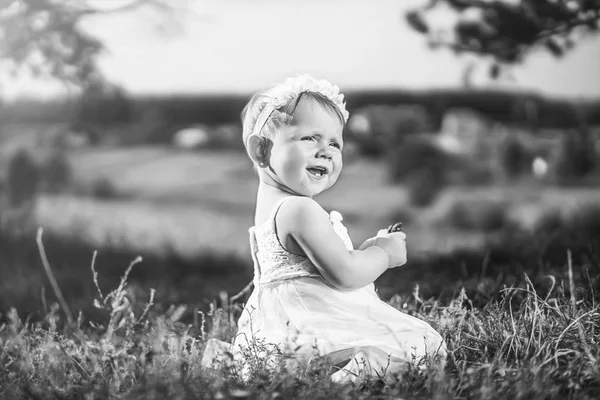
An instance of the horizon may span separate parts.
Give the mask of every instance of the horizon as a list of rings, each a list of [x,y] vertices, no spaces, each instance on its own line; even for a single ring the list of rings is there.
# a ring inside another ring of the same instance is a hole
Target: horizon
[[[549,101],[565,101],[579,103],[591,103],[600,102],[600,94],[587,96],[573,96],[549,93],[545,93],[534,88],[515,90],[499,87],[482,87],[440,86],[438,87],[423,87],[419,88],[401,87],[385,87],[381,88],[365,87],[359,87],[344,89],[340,92],[346,96],[359,95],[371,95],[409,93],[419,94],[428,93],[475,93],[502,94],[518,96],[520,95],[538,98]],[[132,93],[121,87],[116,87],[123,91],[127,98],[135,100],[146,99],[193,98],[230,98],[251,97],[255,92],[230,91],[198,92],[158,92]],[[77,100],[80,93],[76,95],[62,93],[58,93],[47,96],[37,96],[26,92],[15,97],[3,98],[5,104],[17,103],[21,101],[37,101],[41,102],[52,101],[72,101]]]

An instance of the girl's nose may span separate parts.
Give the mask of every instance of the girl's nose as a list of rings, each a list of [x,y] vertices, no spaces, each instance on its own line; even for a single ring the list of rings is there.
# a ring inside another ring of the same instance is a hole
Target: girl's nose
[[[316,154],[317,158],[323,158],[328,159],[330,160],[332,158],[328,148],[324,147],[326,148],[321,148],[320,147]]]

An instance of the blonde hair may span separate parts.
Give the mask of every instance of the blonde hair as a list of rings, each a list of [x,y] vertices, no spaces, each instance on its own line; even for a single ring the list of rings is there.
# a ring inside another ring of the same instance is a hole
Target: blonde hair
[[[292,122],[294,113],[299,104],[306,101],[314,101],[326,110],[337,117],[344,126],[347,117],[337,104],[329,97],[321,93],[314,91],[307,90],[301,92],[294,96],[289,98],[284,104],[273,110],[259,133],[261,137],[272,138],[276,131]],[[243,109],[241,115],[243,130],[243,136],[244,146],[247,147],[248,139],[255,129],[256,124],[262,111],[271,103],[271,97],[268,93],[278,89],[277,85],[262,92],[255,94]]]

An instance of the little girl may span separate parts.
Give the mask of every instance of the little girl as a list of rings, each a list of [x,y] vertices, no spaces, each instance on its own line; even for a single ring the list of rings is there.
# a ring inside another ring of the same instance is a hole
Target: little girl
[[[407,260],[404,232],[390,233],[383,230],[355,250],[337,212],[328,213],[312,198],[335,185],[342,169],[343,128],[349,116],[338,88],[323,80],[316,80],[308,76],[298,76],[253,96],[243,111],[243,139],[249,156],[257,170],[259,179],[254,226],[249,230],[251,250],[254,263],[254,289],[238,322],[238,332],[231,345],[213,339],[208,343],[202,363],[208,366],[228,351],[239,364],[259,342],[263,351],[257,357],[269,357],[278,352],[288,352],[300,365],[319,357],[340,368],[331,377],[336,382],[356,381],[358,376],[388,378],[404,370],[408,363],[418,361],[427,355],[445,355],[445,346],[440,335],[427,323],[403,313],[379,299],[372,283],[388,269],[404,265]],[[264,349],[277,349],[272,353]]]

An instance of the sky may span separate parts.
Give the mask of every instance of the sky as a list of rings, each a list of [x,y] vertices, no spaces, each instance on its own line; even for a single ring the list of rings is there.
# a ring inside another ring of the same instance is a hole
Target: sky
[[[419,89],[456,87],[460,85],[462,71],[472,57],[455,55],[446,50],[431,51],[426,45],[425,38],[409,28],[404,21],[403,14],[407,9],[423,4],[422,0],[172,0],[179,8],[167,14],[151,9],[142,9],[132,13],[89,18],[82,25],[89,33],[102,39],[108,48],[100,59],[101,69],[108,78],[135,94],[199,93],[247,93],[262,89],[289,76],[304,73],[327,79],[344,89]],[[584,97],[600,97],[600,37],[585,39],[561,60],[544,51],[530,53],[525,63],[512,69],[516,81],[491,81],[486,72],[487,60],[479,60],[474,83],[480,87],[495,86],[536,91],[553,96]],[[15,93],[32,90],[33,85],[23,83],[10,89]],[[441,12],[431,17],[439,23],[449,22],[449,14]],[[103,5],[116,4],[124,0],[103,0]]]

